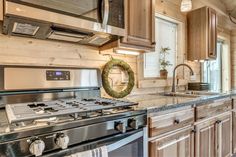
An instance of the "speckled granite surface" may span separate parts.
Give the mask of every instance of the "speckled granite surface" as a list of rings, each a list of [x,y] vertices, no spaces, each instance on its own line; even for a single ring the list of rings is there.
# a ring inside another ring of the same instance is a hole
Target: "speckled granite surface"
[[[180,107],[191,106],[196,106],[206,102],[211,101],[218,99],[230,97],[232,93],[236,95],[236,92],[230,93],[232,92],[226,92],[228,93],[223,93],[215,95],[206,96],[192,97],[174,96],[176,97],[170,96],[163,96],[159,94],[140,95],[129,97],[128,100],[131,101],[139,103],[138,108],[141,109],[147,109],[148,113],[150,113],[168,110],[173,109]]]

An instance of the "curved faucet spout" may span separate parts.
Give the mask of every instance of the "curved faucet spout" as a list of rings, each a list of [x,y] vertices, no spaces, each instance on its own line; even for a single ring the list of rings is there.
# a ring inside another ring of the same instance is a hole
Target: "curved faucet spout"
[[[175,78],[176,76],[175,77],[176,74],[175,73],[177,68],[181,66],[185,66],[189,68],[190,70],[190,74],[193,75],[194,75],[193,69],[188,65],[186,64],[180,64],[176,66],[173,71],[173,77],[172,88],[172,92],[176,92]]]

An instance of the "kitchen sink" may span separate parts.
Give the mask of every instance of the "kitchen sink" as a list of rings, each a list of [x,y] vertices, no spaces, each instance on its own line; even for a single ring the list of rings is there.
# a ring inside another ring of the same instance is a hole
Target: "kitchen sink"
[[[165,96],[181,97],[185,97],[196,98],[204,96],[210,96],[217,95],[220,93],[213,92],[197,91],[185,91],[181,92],[168,92],[161,94]]]

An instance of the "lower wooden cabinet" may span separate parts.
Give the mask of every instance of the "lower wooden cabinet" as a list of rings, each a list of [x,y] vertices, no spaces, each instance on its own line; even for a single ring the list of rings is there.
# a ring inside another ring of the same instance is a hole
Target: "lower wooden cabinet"
[[[217,157],[230,157],[232,154],[232,115],[230,111],[229,113],[223,116],[218,118],[216,122],[216,134],[217,152]]]
[[[195,142],[195,157],[215,157],[215,124],[215,120],[210,120],[203,123],[201,123],[196,125]]]
[[[232,124],[233,130],[233,137],[232,140],[233,138],[233,143],[232,150],[235,155],[236,151],[236,111],[233,111],[232,117],[233,119],[232,118],[233,122],[233,126]]]
[[[196,125],[195,144],[195,157],[230,157],[232,154],[232,121],[231,112],[227,113],[214,119],[210,119]]]
[[[179,131],[175,132],[175,133],[164,136],[156,139],[150,142],[149,147],[149,156],[152,157],[193,157],[194,150],[193,152],[194,146],[194,136],[192,130],[194,129],[190,128],[189,128]]]

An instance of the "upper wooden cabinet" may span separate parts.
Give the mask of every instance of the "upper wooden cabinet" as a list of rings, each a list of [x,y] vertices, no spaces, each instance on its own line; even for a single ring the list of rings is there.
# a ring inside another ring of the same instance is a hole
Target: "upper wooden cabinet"
[[[216,59],[217,43],[217,18],[216,11],[208,7],[205,7],[189,12],[187,16],[188,34],[188,50],[188,60],[203,60]]]
[[[126,12],[127,16],[126,21],[127,26],[126,31],[127,29],[127,35],[121,41],[121,43],[135,45],[143,47],[145,49],[154,49],[155,47],[155,0],[146,0],[142,1],[138,0],[129,0],[127,1]]]
[[[103,50],[111,48],[116,48],[129,49],[141,51],[151,51],[155,50],[155,43],[156,45],[155,38],[155,0],[126,0],[125,11],[125,27],[126,33],[125,37],[124,37],[117,41],[115,41],[100,48],[100,50]]]
[[[0,0],[0,21],[3,21],[3,0]]]

